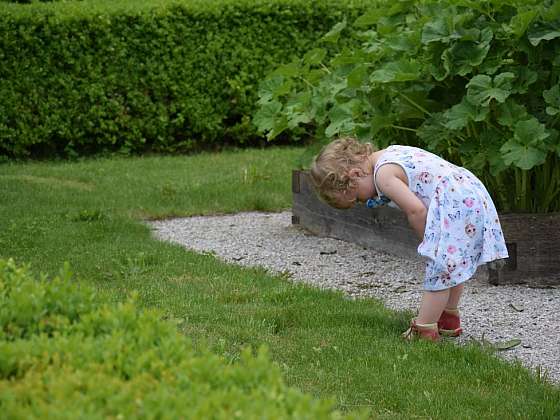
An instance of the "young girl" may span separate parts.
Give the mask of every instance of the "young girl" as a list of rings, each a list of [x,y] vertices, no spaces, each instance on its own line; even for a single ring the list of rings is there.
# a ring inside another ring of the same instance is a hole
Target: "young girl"
[[[440,335],[459,336],[462,331],[457,307],[466,281],[472,277],[479,265],[508,256],[496,209],[484,185],[469,170],[457,166],[431,153],[415,147],[394,145],[375,152],[370,144],[363,144],[352,138],[337,139],[325,147],[315,158],[310,171],[312,182],[321,198],[331,206],[341,209],[349,208],[358,202],[382,202],[393,201],[406,215],[411,226],[421,240],[418,250],[419,254],[427,259],[423,296],[418,316],[412,320],[409,330],[403,335],[407,338],[418,337],[434,341],[439,340]]]

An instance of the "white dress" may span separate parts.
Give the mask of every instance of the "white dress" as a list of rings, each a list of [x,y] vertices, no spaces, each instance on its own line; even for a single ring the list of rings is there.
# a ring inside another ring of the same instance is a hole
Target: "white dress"
[[[469,170],[457,166],[431,153],[415,147],[394,145],[388,147],[376,164],[374,170],[374,180],[380,167],[390,162],[402,167],[408,178],[409,188],[424,204],[428,210],[424,238],[418,248],[419,254],[427,258],[424,286],[426,290],[435,291],[450,288],[460,284],[471,278],[479,265],[495,260],[509,257],[495,206],[484,185]],[[376,184],[377,191],[382,195]]]

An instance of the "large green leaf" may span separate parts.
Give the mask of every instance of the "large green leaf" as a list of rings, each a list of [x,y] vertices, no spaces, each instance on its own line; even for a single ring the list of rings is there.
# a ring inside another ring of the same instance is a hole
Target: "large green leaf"
[[[478,75],[472,78],[467,85],[467,96],[470,102],[476,105],[487,106],[494,99],[498,102],[503,103],[511,93],[512,89],[512,82],[515,78],[515,74],[508,72],[498,74],[492,79],[489,75]]]
[[[547,105],[546,110],[547,114],[552,116],[556,115],[560,113],[560,84],[557,84],[550,89],[543,91],[543,97]]]
[[[259,84],[259,88],[258,92],[259,98],[258,104],[264,105],[280,95],[289,91],[290,81],[286,80],[283,76],[277,75],[268,78]]]
[[[524,170],[528,170],[545,162],[547,154],[547,148],[544,140],[550,136],[543,124],[539,123],[534,117],[528,120],[518,122],[515,127],[514,137],[503,145],[500,150],[503,154],[504,161],[508,165],[512,164]]]
[[[365,142],[369,142],[373,140],[372,125],[369,123],[357,123],[356,125],[355,123],[354,131],[356,136],[359,141]]]
[[[378,24],[380,20],[397,15],[402,12],[410,9],[410,5],[415,2],[409,0],[407,1],[400,0],[392,3],[382,4],[382,7],[370,10],[360,17],[354,22],[354,26],[359,27],[369,27]]]
[[[320,48],[315,48],[304,55],[304,59],[303,59],[306,64],[312,65],[316,65],[321,63],[324,59],[327,53],[326,49]]]
[[[288,122],[288,128],[292,129],[302,124],[311,122],[312,118],[310,114],[311,92],[309,91],[305,91],[297,94],[290,98],[286,103],[285,111]]]
[[[443,16],[432,21],[427,22],[424,26],[422,30],[421,40],[423,44],[428,44],[434,42],[450,43],[453,40],[461,38],[461,35],[454,30],[453,19],[451,16]]]
[[[418,62],[401,59],[401,60],[385,64],[379,69],[373,72],[370,78],[371,82],[385,83],[394,82],[399,82],[417,80],[420,78],[421,66]]]
[[[445,53],[447,49],[447,46],[440,44],[430,44],[426,49],[426,53],[429,71],[432,77],[437,81],[443,81],[449,75],[449,71],[444,64],[441,58]]]
[[[525,145],[536,145],[543,144],[543,140],[549,137],[549,133],[547,132],[546,127],[535,118],[531,118],[531,119],[518,122],[515,127],[514,138],[518,143]]]
[[[443,151],[448,143],[450,138],[453,138],[453,132],[445,126],[446,120],[442,113],[434,113],[430,118],[426,119],[422,125],[418,128],[416,133],[427,145],[429,150],[431,150],[437,153]]]
[[[301,70],[301,69],[300,65],[296,62],[290,62],[292,63],[285,64],[278,67],[273,73],[273,75],[277,76],[281,76],[287,78],[296,77],[300,74]]]
[[[486,107],[472,105],[466,98],[463,98],[462,102],[453,106],[444,113],[445,118],[447,120],[444,125],[449,129],[456,130],[466,127],[469,121],[482,121],[486,119],[489,113],[489,109]]]
[[[319,83],[323,80],[325,76],[325,72],[324,69],[310,69],[307,73],[302,76],[303,77],[304,77],[307,82],[312,85],[315,85]]]
[[[514,68],[514,73],[516,77],[515,83],[512,87],[512,93],[526,93],[529,89],[530,85],[534,84],[538,79],[538,73],[528,67],[524,66]]]
[[[496,176],[507,168],[503,160],[500,150],[502,138],[500,132],[491,127],[488,127],[479,133],[479,141],[473,140],[461,143],[459,147],[459,151],[462,157],[465,166],[478,173],[483,173],[487,166],[492,176]]]
[[[280,118],[280,112],[282,109],[282,104],[277,101],[271,101],[260,105],[262,106],[259,109],[255,114],[253,118],[253,122],[256,127],[260,133],[269,132],[274,128],[276,120]]]
[[[451,47],[446,50],[442,56],[445,69],[450,73],[463,76],[469,73],[483,62],[488,53],[493,36],[493,31],[489,27],[480,31],[480,38],[475,41],[465,41],[463,40],[455,42]]]
[[[274,123],[271,130],[268,132],[267,136],[267,140],[271,140],[275,138],[284,131],[289,128],[287,119],[285,115],[282,115],[282,116],[274,121]]]
[[[342,67],[349,65],[354,65],[366,63],[371,62],[370,55],[362,49],[354,50],[353,51],[345,49],[340,53],[334,57],[330,60],[330,65],[335,68]]]
[[[335,25],[329,32],[322,37],[322,40],[328,42],[333,43],[337,43],[340,35],[342,31],[346,28],[347,24],[346,20],[342,21],[344,22],[340,22]]]
[[[310,101],[310,114],[312,118],[320,125],[324,124],[327,118],[327,108],[329,101],[329,92],[327,87],[321,87],[313,90],[313,94]]]
[[[517,122],[528,119],[529,115],[524,105],[519,104],[515,100],[510,97],[504,103],[499,105],[496,109],[496,115],[497,120],[500,125],[510,127],[514,127]]]
[[[354,25],[357,27],[369,27],[375,25],[379,20],[379,19],[385,15],[386,11],[384,8],[374,9],[370,10],[355,20]]]
[[[310,117],[307,113],[303,112],[296,112],[298,113],[293,113],[288,115],[288,119],[287,124],[288,128],[293,129],[301,124],[305,124],[311,122],[311,118]]]
[[[528,31],[528,35],[529,41],[533,46],[537,46],[542,40],[546,41],[551,40],[555,38],[560,37],[560,24],[557,22],[549,22],[545,24],[535,25]]]
[[[329,115],[332,119],[330,123],[325,130],[325,135],[330,138],[342,132],[350,132],[353,128],[353,122],[350,114],[347,113],[343,110],[337,108],[330,112],[329,111]]]
[[[385,44],[389,49],[398,53],[406,53],[412,56],[416,55],[421,45],[420,40],[419,34],[417,31],[407,30],[403,30],[403,31],[387,36],[387,41]]]
[[[321,85],[328,88],[328,95],[329,99],[333,99],[342,91],[347,88],[347,79],[337,78],[332,75],[330,78],[324,80],[325,84]]]
[[[535,10],[530,10],[519,13],[512,17],[509,24],[503,24],[502,27],[505,31],[513,34],[516,38],[520,38],[527,30],[527,29],[534,19],[539,13]]]
[[[335,104],[331,109],[328,114],[330,122],[329,126],[325,130],[325,135],[328,137],[332,137],[337,134],[344,133],[349,133],[353,131],[355,125],[354,123],[353,116],[354,108],[359,106],[359,100],[353,100],[342,104]]]
[[[421,39],[423,44],[429,44],[434,42],[438,42],[448,44],[456,40],[469,40],[474,41],[479,38],[479,29],[470,27],[473,16],[472,12],[465,9],[459,9],[453,6],[445,7],[434,5],[429,12],[425,11],[432,20],[428,21],[423,25]]]
[[[485,59],[477,69],[477,73],[482,74],[490,75],[492,76],[497,73],[504,64],[504,57],[508,54],[508,50],[504,49],[491,48]]]
[[[544,163],[547,154],[545,150],[527,145],[523,145],[510,141],[504,144],[500,150],[504,153],[503,157],[506,164],[509,165],[513,164],[518,167],[525,170],[529,170],[538,165]]]
[[[367,65],[363,64],[357,66],[348,74],[347,79],[347,86],[351,88],[361,88],[366,79],[367,73]]]

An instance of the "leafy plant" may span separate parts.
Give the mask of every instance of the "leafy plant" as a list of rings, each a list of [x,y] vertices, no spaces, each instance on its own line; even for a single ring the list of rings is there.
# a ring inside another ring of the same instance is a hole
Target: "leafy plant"
[[[27,267],[19,267],[11,260],[0,260],[0,404],[5,418],[114,418],[118,417],[149,418],[298,418],[304,416],[321,419],[366,418],[365,412],[343,414],[335,410],[333,401],[316,399],[284,384],[279,367],[272,363],[264,346],[255,355],[248,347],[242,351],[239,360],[232,362],[205,349],[196,350],[189,339],[177,332],[177,322],[164,321],[158,311],[137,309],[134,297],[121,304],[101,304],[93,289],[73,284],[68,266],[64,267],[60,275],[52,280],[34,278]]]
[[[353,135],[382,147],[396,143],[423,147],[475,172],[489,188],[501,211],[560,212],[560,31],[560,3],[548,1],[490,0],[479,2],[468,0],[427,0],[421,2],[402,0],[397,2],[382,2],[352,23],[362,44],[357,48],[339,48],[335,54],[328,56],[326,48],[316,48],[292,63],[277,68],[259,87],[259,110],[253,119],[259,130],[266,133],[270,141],[285,130],[301,126],[321,141],[340,135]],[[338,45],[347,25],[342,21],[323,37],[324,43]]]

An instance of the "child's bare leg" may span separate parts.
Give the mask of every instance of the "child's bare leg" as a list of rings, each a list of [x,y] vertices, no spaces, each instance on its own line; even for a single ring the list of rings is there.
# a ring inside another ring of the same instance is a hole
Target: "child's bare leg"
[[[419,324],[428,324],[437,323],[444,309],[448,304],[450,297],[450,289],[446,289],[439,291],[425,291],[423,295],[421,306],[416,321]]]
[[[450,291],[448,301],[446,307],[448,309],[457,309],[458,305],[459,302],[464,289],[464,284],[460,284],[451,288]]]

